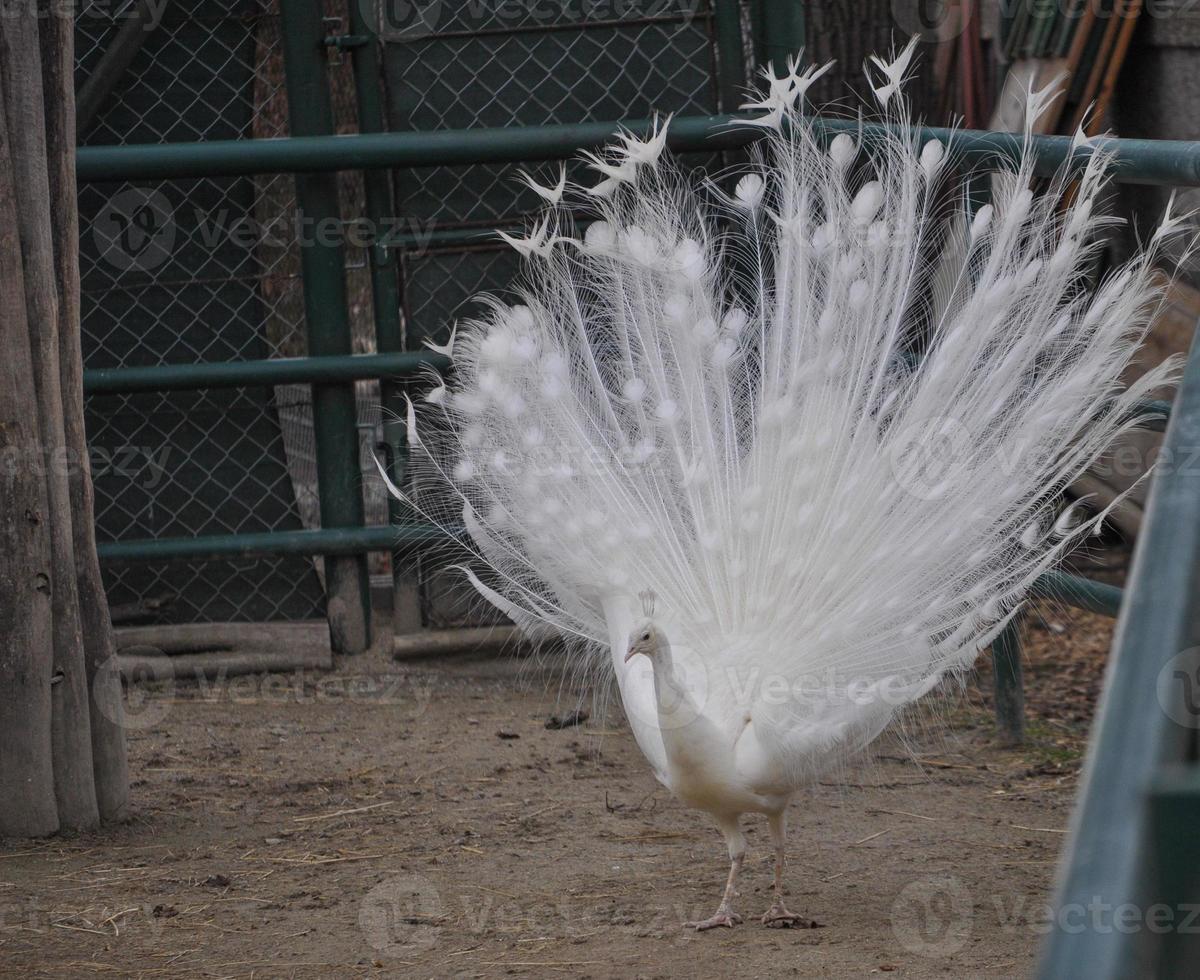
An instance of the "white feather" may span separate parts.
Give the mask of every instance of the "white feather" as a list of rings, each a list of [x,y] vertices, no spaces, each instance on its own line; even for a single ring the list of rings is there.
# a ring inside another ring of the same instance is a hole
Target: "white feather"
[[[663,781],[711,810],[775,809],[802,783],[871,739],[907,704],[970,664],[1017,608],[1035,580],[1092,526],[1063,520],[1048,534],[1048,504],[1129,426],[1137,397],[1170,378],[1170,363],[1127,392],[1119,386],[1159,295],[1151,251],[1140,254],[1093,292],[1087,286],[1108,160],[1093,147],[1065,220],[1056,209],[1070,178],[1064,170],[1035,196],[1030,154],[995,175],[992,203],[973,214],[945,209],[955,145],[921,141],[897,95],[912,58],[911,45],[892,61],[871,61],[885,80],[876,93],[896,128],[877,142],[840,134],[828,149],[800,106],[803,86],[793,64],[755,107],[787,123],[770,126],[732,197],[704,194],[668,159],[665,125],[643,142],[625,134],[610,152],[587,157],[606,182],[581,196],[595,219],[575,249],[549,247],[574,222],[565,205],[551,206],[527,238],[506,237],[528,261],[518,312],[498,304],[459,332],[451,398],[421,411],[440,434],[421,443],[445,481],[427,512],[451,525],[466,501],[474,514],[503,514],[503,522],[469,521],[480,562],[471,584],[519,623],[539,622],[577,640],[571,656],[617,679],[640,744]],[[670,729],[646,715],[664,678],[625,669],[623,658],[639,590],[657,593],[656,621],[674,653],[673,677],[695,702],[697,727]],[[704,744],[711,772],[699,774],[688,744]],[[1052,98],[1042,91],[1032,96],[1031,118]],[[768,698],[767,679],[789,694]],[[1168,216],[1156,246],[1178,223]]]

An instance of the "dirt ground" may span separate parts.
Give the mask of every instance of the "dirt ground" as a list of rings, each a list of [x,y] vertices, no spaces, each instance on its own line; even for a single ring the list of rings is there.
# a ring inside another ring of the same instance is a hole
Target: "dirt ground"
[[[993,738],[987,670],[937,711],[946,726],[917,726],[878,745],[875,758],[799,797],[791,812],[789,905],[824,923],[818,930],[775,931],[756,921],[769,904],[770,868],[765,821],[749,820],[750,851],[737,903],[744,925],[700,934],[680,929],[681,920],[712,913],[727,869],[722,840],[705,816],[684,809],[655,783],[619,716],[551,730],[545,721],[576,706],[576,692],[562,691],[557,677],[510,658],[465,658],[394,665],[379,653],[346,660],[330,675],[254,677],[131,694],[134,819],[130,824],[71,839],[0,843],[0,975],[7,977],[728,977],[1020,977],[1032,967],[1110,634],[1108,620],[1045,604],[1027,623],[1030,742],[1020,750],[1001,749]]]

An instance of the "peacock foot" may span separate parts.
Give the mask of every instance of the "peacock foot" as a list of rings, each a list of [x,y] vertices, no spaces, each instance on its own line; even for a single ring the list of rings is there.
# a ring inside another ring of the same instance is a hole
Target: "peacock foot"
[[[823,928],[822,924],[814,920],[789,911],[782,903],[777,901],[761,918],[761,922],[766,926],[772,928]]]
[[[701,931],[719,927],[726,927],[731,928],[743,921],[741,916],[729,909],[718,909],[714,915],[704,920],[683,922],[683,927]]]

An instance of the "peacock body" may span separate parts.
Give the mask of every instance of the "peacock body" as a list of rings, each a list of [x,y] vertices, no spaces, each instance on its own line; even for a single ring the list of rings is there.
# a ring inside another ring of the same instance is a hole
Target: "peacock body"
[[[806,89],[823,68],[772,74],[748,124],[764,128],[751,165],[726,191],[681,172],[665,151],[667,124],[643,138],[627,133],[588,162],[602,177],[595,187],[533,185],[547,205],[526,238],[505,237],[528,261],[519,303],[488,301],[485,315],[456,329],[454,379],[409,412],[409,435],[448,492],[422,496],[419,508],[447,524],[465,523],[477,561],[463,570],[477,590],[524,629],[566,636],[575,661],[614,676],[636,741],[659,779],[685,802],[711,813],[727,835],[733,867],[720,910],[698,928],[739,921],[729,905],[745,845],[737,826],[740,813],[766,812],[775,838],[779,889],[786,804],[799,787],[874,739],[902,709],[972,662],[1017,610],[1033,582],[1100,520],[1054,509],[1062,493],[1138,415],[1138,401],[1168,378],[1169,364],[1124,389],[1118,382],[1139,344],[1160,292],[1152,269],[1155,249],[1180,223],[1169,215],[1146,250],[1094,287],[1090,280],[1109,160],[1080,134],[1073,156],[1086,156],[1070,206],[1060,205],[1072,177],[1065,169],[1034,194],[1032,153],[1001,166],[992,179],[992,202],[972,212],[954,166],[954,148],[912,130],[901,88],[914,49],[891,60],[872,59],[874,95],[888,130],[870,141],[854,130],[826,139],[803,110]],[[768,924],[803,924],[777,896]],[[1051,95],[1037,91],[1029,99],[1030,126]]]

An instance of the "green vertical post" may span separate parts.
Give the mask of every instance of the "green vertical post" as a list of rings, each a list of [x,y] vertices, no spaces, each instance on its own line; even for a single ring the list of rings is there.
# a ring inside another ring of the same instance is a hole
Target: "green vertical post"
[[[994,679],[995,714],[999,737],[1007,745],[1020,745],[1024,738],[1024,704],[1019,615],[1008,623],[992,643],[992,652]]]
[[[761,35],[759,49],[761,58],[766,62],[773,63],[777,71],[785,70],[788,57],[799,55],[806,43],[805,17],[803,0],[760,0],[762,9],[759,24]]]
[[[719,108],[722,113],[735,113],[744,101],[747,84],[740,3],[736,0],[713,0],[715,33],[718,62]]]
[[[383,230],[395,207],[389,171],[372,168],[363,172],[366,217],[371,224],[373,236],[370,270],[377,351],[381,353],[401,352],[404,347],[404,332],[401,312],[402,298],[396,247],[389,244]],[[386,131],[378,39],[375,26],[364,17],[370,0],[360,0],[349,4],[349,29],[353,37],[365,39],[353,47],[353,66],[359,129],[363,133],[377,133]],[[404,383],[394,378],[380,378],[382,432],[379,446],[392,481],[399,487],[405,483],[409,449],[405,424]],[[398,549],[391,553],[393,588],[393,630],[398,634],[413,632],[422,626],[416,577],[411,568],[412,554]],[[400,501],[388,494],[388,522],[394,526],[410,516]]]
[[[353,353],[349,315],[336,173],[296,175],[296,185],[308,349],[309,355],[341,355]],[[314,383],[312,389],[321,524],[327,528],[356,527],[364,525],[354,383],[332,384]],[[281,5],[283,48],[291,136],[333,135],[334,119],[326,72],[324,33],[320,0],[289,0]],[[327,612],[333,651],[345,654],[365,651],[370,644],[370,596],[366,554],[325,557]]]
[[[992,643],[994,682],[995,714],[998,736],[1005,745],[1020,745],[1024,740],[1024,697],[1020,634],[1020,613],[1013,618]],[[990,171],[976,170],[965,176],[965,203],[968,216],[973,217],[991,198],[992,176]]]

